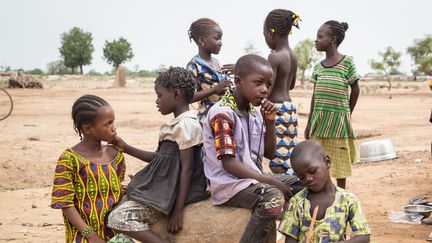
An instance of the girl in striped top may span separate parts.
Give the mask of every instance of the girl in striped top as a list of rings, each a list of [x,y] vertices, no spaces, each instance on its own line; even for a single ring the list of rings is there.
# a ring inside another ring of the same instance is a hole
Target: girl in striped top
[[[305,132],[305,138],[316,140],[321,143],[327,154],[331,157],[333,164],[330,170],[331,176],[336,178],[338,187],[346,188],[346,177],[351,176],[351,166],[356,160],[356,154],[354,142],[355,138],[351,124],[351,116],[359,96],[360,90],[358,83],[359,78],[352,57],[346,56],[338,52],[338,47],[344,39],[346,30],[349,28],[347,23],[332,20],[327,22],[319,28],[315,42],[316,50],[326,52],[326,58],[319,63],[315,65],[312,76],[312,81],[314,84],[314,91],[311,103],[311,108],[307,125]]]

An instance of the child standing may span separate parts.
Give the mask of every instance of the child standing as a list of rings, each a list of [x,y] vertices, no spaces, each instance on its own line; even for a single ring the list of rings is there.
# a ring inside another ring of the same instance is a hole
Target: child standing
[[[326,58],[314,66],[312,77],[312,81],[314,84],[314,91],[311,103],[311,108],[307,126],[305,130],[305,139],[311,138],[321,143],[327,153],[332,159],[333,165],[330,171],[330,175],[336,178],[338,187],[346,188],[346,177],[351,176],[351,164],[355,163],[356,159],[356,152],[354,142],[355,138],[351,124],[351,115],[354,109],[359,96],[360,90],[358,82],[360,78],[356,71],[356,67],[351,57],[343,55],[338,52],[338,47],[344,39],[348,24],[332,20],[327,22],[319,28],[315,42],[317,51],[324,51],[326,54]],[[350,87],[352,92],[349,94]]]
[[[229,79],[228,75],[232,73],[233,69],[233,64],[228,64],[221,67],[221,66],[218,60],[212,57],[212,54],[218,55],[222,46],[222,38],[223,32],[219,25],[213,20],[206,18],[200,18],[192,23],[188,32],[190,41],[194,40],[194,41],[198,47],[198,54],[192,58],[190,62],[187,65],[187,69],[192,71],[197,79],[197,90],[191,102],[199,102],[198,115],[199,120],[202,121],[205,117],[209,108],[219,100],[221,95],[225,93],[228,90],[232,83]]]
[[[196,85],[195,78],[189,70],[177,67],[172,67],[160,74],[155,81],[155,91],[157,95],[156,104],[162,115],[174,114],[174,119],[161,127],[159,135],[159,146],[157,152],[150,152],[141,150],[128,145],[121,139],[117,137],[114,143],[125,151],[124,152],[142,160],[150,163],[135,175],[128,186],[127,195],[117,208],[109,215],[108,225],[117,231],[122,232],[142,242],[164,242],[149,229],[151,225],[168,215],[168,232],[177,233],[182,227],[183,209],[186,204],[202,200],[210,196],[206,190],[207,186],[203,171],[201,152],[202,140],[202,129],[194,113],[189,110],[189,103],[194,94]]]
[[[271,66],[266,59],[256,55],[245,55],[238,60],[235,67],[235,91],[229,91],[214,105],[210,109],[203,125],[205,154],[204,169],[206,175],[210,182],[213,204],[253,209],[253,212],[240,242],[265,242],[268,237],[274,238],[275,234],[270,236],[270,232],[276,228],[275,221],[282,212],[285,202],[285,198],[289,198],[294,193],[301,189],[298,177],[281,175],[277,177],[263,174],[262,157],[273,158],[275,151],[275,122],[276,106],[266,99],[273,83]],[[254,107],[261,106],[261,112]]]
[[[268,60],[272,66],[274,79],[274,84],[269,95],[268,99],[276,105],[278,109],[276,116],[276,150],[275,157],[270,161],[269,166],[272,172],[276,174],[294,174],[290,165],[290,158],[292,150],[296,144],[298,120],[297,119],[297,109],[290,96],[289,91],[295,87],[297,66],[297,60],[295,54],[289,45],[288,36],[292,31],[292,26],[299,28],[298,24],[300,17],[291,11],[283,9],[275,9],[269,13],[265,21],[263,31],[266,43],[272,51],[268,56]]]
[[[305,141],[298,144],[293,151],[291,159],[292,166],[305,188],[290,199],[288,208],[283,217],[278,229],[282,233],[286,236],[286,243],[295,242],[305,242],[306,237],[309,237],[310,242],[316,243],[323,242],[369,242],[371,233],[364,214],[361,208],[360,202],[355,195],[338,187],[333,184],[329,175],[328,171],[332,164],[331,158],[327,156],[321,145],[315,141]],[[316,207],[318,207],[317,216],[313,229],[309,229],[312,221],[311,213]],[[346,239],[347,228],[348,222],[354,236],[349,240]],[[312,232],[311,236],[307,236],[307,232]]]
[[[101,98],[93,95],[84,95],[75,101],[72,108],[72,116],[75,131],[79,134],[81,141],[76,145],[64,151],[58,160],[54,176],[54,182],[52,194],[52,208],[62,209],[66,234],[66,242],[105,242],[114,236],[113,231],[106,227],[106,216],[120,200],[122,195],[122,187],[120,183],[123,181],[125,172],[125,161],[122,153],[112,146],[104,145],[100,141],[111,142],[116,135],[115,119],[113,110],[107,102]]]

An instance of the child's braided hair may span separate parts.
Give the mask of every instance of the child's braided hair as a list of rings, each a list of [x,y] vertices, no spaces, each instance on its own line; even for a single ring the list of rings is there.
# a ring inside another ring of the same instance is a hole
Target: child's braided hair
[[[198,40],[200,37],[204,37],[208,35],[209,33],[210,28],[211,28],[218,25],[214,20],[207,18],[200,18],[192,23],[188,31],[189,40],[192,41],[192,39],[199,45]]]
[[[348,24],[345,22],[340,22],[333,20],[331,20],[324,23],[324,24],[329,26],[329,27],[331,34],[332,35],[336,37],[336,45],[339,46],[342,42],[344,39],[346,30],[348,29]]]
[[[300,16],[289,10],[281,9],[275,9],[270,12],[267,16],[265,22],[266,27],[273,33],[277,33],[284,36],[290,34],[292,30],[292,26],[294,26],[299,29],[299,25],[298,23],[301,19],[300,20]]]
[[[103,99],[97,96],[93,95],[84,95],[77,99],[74,103],[72,109],[72,113],[71,113],[73,121],[73,126],[74,130],[78,133],[81,140],[83,135],[82,125],[86,124],[90,124],[94,123],[97,117],[97,110],[103,107],[109,106],[109,103]]]
[[[196,90],[196,79],[192,72],[184,68],[180,67],[170,67],[169,69],[161,72],[155,81],[155,85],[160,85],[166,88],[173,88],[179,90],[187,101],[187,102],[191,102],[193,97]]]

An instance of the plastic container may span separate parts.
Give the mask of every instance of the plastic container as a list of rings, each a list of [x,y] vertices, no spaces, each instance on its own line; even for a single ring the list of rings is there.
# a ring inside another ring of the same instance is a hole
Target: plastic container
[[[427,218],[429,217],[432,211],[432,206],[424,205],[407,205],[403,207],[403,208],[406,214],[407,213],[421,215]]]
[[[370,162],[386,160],[393,159],[398,157],[398,154],[396,153],[392,143],[389,139],[380,139],[378,140],[374,140],[366,142],[360,144],[360,162]]]

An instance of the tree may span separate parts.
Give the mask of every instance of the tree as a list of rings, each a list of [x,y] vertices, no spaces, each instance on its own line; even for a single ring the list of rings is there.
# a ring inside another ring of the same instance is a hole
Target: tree
[[[27,70],[26,73],[33,75],[43,75],[45,74],[43,70],[39,68],[35,68],[31,70]]]
[[[83,66],[91,64],[92,58],[92,54],[94,50],[92,43],[93,38],[91,32],[85,32],[81,29],[77,27],[73,27],[69,32],[66,32],[61,35],[61,46],[59,49],[61,56],[63,57],[64,65],[72,69],[72,73],[74,73],[76,67],[80,67],[80,73],[83,74]]]
[[[428,75],[432,75],[432,35],[428,35],[423,38],[414,40],[414,41],[413,45],[407,48],[407,53],[411,56],[414,61],[416,66],[415,71]],[[414,76],[416,76],[415,73]]]
[[[313,63],[317,62],[321,56],[321,54],[316,51],[314,47],[315,47],[314,41],[310,39],[306,39],[302,41],[301,41],[295,46],[294,51],[296,55],[298,64],[298,70],[300,71],[301,75],[301,82],[304,86],[305,78],[305,72],[311,68]]]
[[[131,45],[125,38],[121,37],[117,40],[114,40],[111,42],[106,41],[103,50],[104,59],[110,64],[114,66],[116,70],[122,63],[123,63],[132,59],[134,55],[132,51]]]
[[[72,73],[70,68],[66,67],[63,61],[64,60],[56,60],[58,61],[54,61],[47,64],[47,74],[52,75],[61,75],[70,74]]]
[[[378,71],[383,72],[386,76],[387,81],[389,85],[388,90],[391,90],[392,85],[391,82],[391,74],[396,74],[400,73],[398,69],[401,63],[400,61],[401,53],[396,51],[391,47],[387,47],[384,52],[378,52],[381,57],[381,61],[370,60],[370,64],[372,69]]]
[[[244,48],[243,48],[245,53],[248,54],[254,54],[258,55],[259,53],[260,52],[256,49],[255,44],[253,41],[254,40],[249,40]]]

